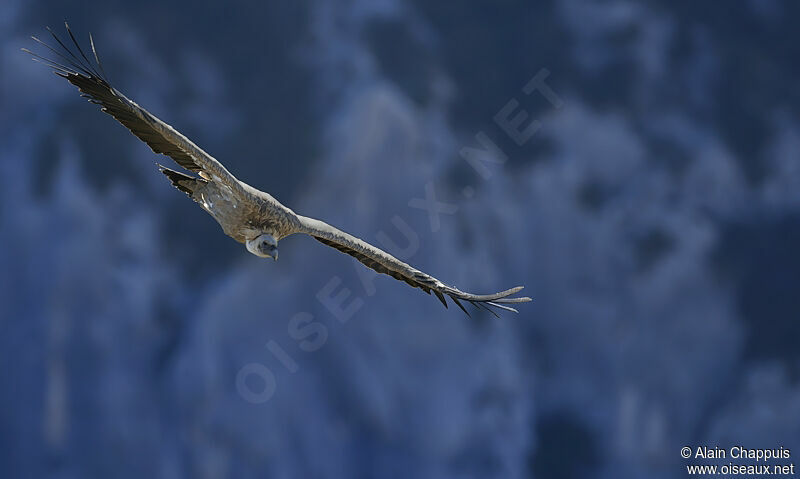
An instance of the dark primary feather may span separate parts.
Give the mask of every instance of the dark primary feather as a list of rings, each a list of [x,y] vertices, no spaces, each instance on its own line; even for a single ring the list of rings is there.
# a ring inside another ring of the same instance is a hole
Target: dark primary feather
[[[189,197],[194,199],[193,194],[197,185],[207,183],[207,180],[201,178],[193,177],[177,171],[168,168],[158,164],[159,169],[171,182],[173,186],[187,194]]]
[[[247,194],[235,177],[226,170],[224,166],[170,126],[160,120],[126,97],[112,86],[103,72],[103,68],[96,51],[93,39],[90,34],[90,42],[94,63],[89,58],[81,47],[65,22],[67,32],[77,53],[60,39],[51,29],[47,29],[60,48],[56,48],[35,37],[33,39],[54,54],[55,58],[47,58],[23,48],[37,60],[53,68],[56,74],[64,78],[77,87],[90,102],[100,105],[102,110],[113,117],[149,146],[155,152],[169,156],[180,166],[190,171],[199,172],[203,171],[219,178],[235,191],[243,195]]]

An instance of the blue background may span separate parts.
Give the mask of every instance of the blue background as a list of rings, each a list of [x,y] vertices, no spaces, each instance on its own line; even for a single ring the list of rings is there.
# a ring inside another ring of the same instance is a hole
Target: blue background
[[[371,0],[280,2],[59,2],[4,0],[0,6],[0,476],[4,477],[266,477],[685,478],[681,446],[788,448],[800,456],[800,301],[800,113],[797,6],[794,2],[467,1]],[[154,162],[172,165],[77,95],[73,87],[18,51],[66,18],[84,43],[90,30],[114,86],[220,159],[235,175],[304,215],[318,217],[403,257],[406,261],[463,290],[486,293],[523,283],[534,300],[499,320],[477,312],[470,318],[389,277],[377,277],[352,259],[307,237],[283,239],[278,263],[258,259],[222,233],[215,221],[160,176]],[[541,127],[519,145],[493,119],[513,99]],[[480,132],[494,142],[508,161],[488,164],[490,178],[479,175],[458,152],[479,146]],[[456,210],[432,222],[426,211],[410,205],[427,190]],[[542,69],[561,106],[521,89]],[[342,314],[325,299],[344,292],[352,314]]]

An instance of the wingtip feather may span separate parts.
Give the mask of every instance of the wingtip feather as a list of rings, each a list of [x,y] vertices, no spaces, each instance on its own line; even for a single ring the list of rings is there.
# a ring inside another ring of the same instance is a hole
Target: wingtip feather
[[[471,317],[470,313],[468,312],[456,297],[451,295],[451,298],[458,307],[469,317]]]
[[[433,290],[436,296],[446,309],[449,309],[448,305],[442,293],[437,290]]]
[[[495,300],[494,301],[494,302],[501,303],[518,303],[529,302],[533,300],[529,297],[520,297],[516,298],[502,298]]]
[[[514,308],[507,306],[502,305],[495,302],[489,302],[485,304],[487,304],[500,309],[511,312],[515,313],[519,313],[517,312],[519,311]]]

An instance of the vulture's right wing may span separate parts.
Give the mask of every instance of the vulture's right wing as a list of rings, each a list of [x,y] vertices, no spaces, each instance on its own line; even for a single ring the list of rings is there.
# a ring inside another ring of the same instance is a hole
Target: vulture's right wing
[[[194,172],[200,173],[208,179],[221,182],[241,195],[247,195],[240,182],[219,162],[169,125],[159,119],[112,87],[105,76],[90,34],[91,52],[94,58],[94,65],[81,48],[65,21],[67,32],[77,52],[71,49],[48,28],[60,48],[53,47],[35,37],[33,39],[50,50],[57,57],[46,58],[23,48],[23,50],[54,69],[56,74],[64,78],[77,87],[89,101],[100,105],[102,110],[112,116],[148,145],[155,152],[169,156],[180,166]]]

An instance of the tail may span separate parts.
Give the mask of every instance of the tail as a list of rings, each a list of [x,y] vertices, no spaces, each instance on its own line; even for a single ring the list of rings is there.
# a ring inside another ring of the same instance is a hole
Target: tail
[[[170,169],[158,164],[159,169],[164,175],[168,177],[172,184],[174,186],[185,193],[190,197],[192,197],[195,189],[200,183],[206,183],[206,180],[190,176]]]

